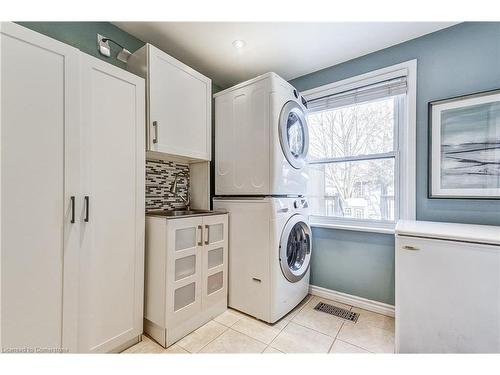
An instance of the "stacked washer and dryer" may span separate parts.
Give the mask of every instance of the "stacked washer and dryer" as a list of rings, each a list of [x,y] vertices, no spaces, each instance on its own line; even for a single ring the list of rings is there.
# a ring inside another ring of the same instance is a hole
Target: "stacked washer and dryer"
[[[308,179],[306,158],[308,149],[308,130],[305,118],[306,102],[290,84],[274,73],[268,73],[215,94],[215,189],[214,208],[229,211],[229,306],[267,322],[274,323],[289,312],[307,295],[309,286],[309,267],[311,255],[311,231],[308,221],[308,203],[305,197]]]

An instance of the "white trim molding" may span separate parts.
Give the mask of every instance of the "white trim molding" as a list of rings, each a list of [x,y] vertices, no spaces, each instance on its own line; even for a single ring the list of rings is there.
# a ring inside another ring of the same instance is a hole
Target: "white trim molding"
[[[415,59],[387,67],[307,90],[301,93],[307,101],[337,94],[351,90],[404,76],[407,82],[407,93],[402,115],[405,121],[401,121],[402,125],[397,130],[399,166],[396,166],[399,178],[395,183],[400,195],[397,204],[399,214],[394,223],[386,223],[375,221],[354,222],[348,219],[329,216],[311,216],[311,225],[319,227],[385,233],[394,233],[395,225],[397,220],[415,220],[416,216],[416,107],[417,85],[417,60]]]
[[[389,234],[395,234],[395,223],[376,223],[365,221],[360,220],[357,222],[354,220],[329,220],[330,218],[326,216],[318,216],[310,215],[309,218],[309,223],[311,227],[324,228],[337,229],[342,230],[357,231],[374,233]]]
[[[309,289],[309,293],[312,295],[332,300],[337,302],[346,304],[363,309],[391,317],[395,317],[395,306],[388,304],[340,292],[313,285],[310,285]]]

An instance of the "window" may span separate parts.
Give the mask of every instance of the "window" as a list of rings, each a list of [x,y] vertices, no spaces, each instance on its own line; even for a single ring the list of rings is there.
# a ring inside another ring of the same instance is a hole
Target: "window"
[[[409,137],[415,131],[410,131],[409,123],[414,124],[414,118],[408,112],[409,69],[396,69],[388,74],[367,74],[365,79],[351,79],[346,90],[341,83],[335,87],[314,89],[302,94],[308,99],[309,111],[307,118],[310,138],[308,159],[310,175],[309,199],[312,217],[311,222],[331,226],[382,228],[390,231],[394,229],[395,222],[401,218],[410,218],[414,213],[414,196],[410,197],[414,191],[414,158],[410,157],[414,151],[414,141],[409,146]],[[413,200],[413,203],[404,203],[406,199]]]
[[[399,106],[403,105],[404,95],[398,95],[376,100],[311,112],[307,115],[310,135],[309,156],[310,169],[315,169],[314,176],[322,181],[313,181],[323,187],[324,195],[317,198],[314,207],[317,215],[324,215],[342,217],[350,217],[353,209],[355,219],[364,219],[394,222],[396,215],[394,211],[395,191],[395,170],[398,163],[397,156],[397,145],[394,141],[398,125]]]

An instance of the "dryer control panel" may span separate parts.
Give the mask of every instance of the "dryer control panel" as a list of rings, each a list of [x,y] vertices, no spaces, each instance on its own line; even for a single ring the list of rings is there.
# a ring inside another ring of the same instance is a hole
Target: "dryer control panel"
[[[294,201],[294,207],[295,209],[304,208],[308,208],[308,203],[306,199],[298,199]]]

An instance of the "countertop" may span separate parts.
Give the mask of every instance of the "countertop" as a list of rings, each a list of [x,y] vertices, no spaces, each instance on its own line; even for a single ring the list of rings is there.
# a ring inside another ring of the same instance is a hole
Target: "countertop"
[[[223,215],[228,213],[224,211],[206,210],[160,210],[154,211],[146,212],[146,216],[159,217],[167,219],[176,219],[194,217],[204,216]],[[174,212],[179,212],[179,214],[174,214]],[[186,211],[191,213],[185,213]]]

